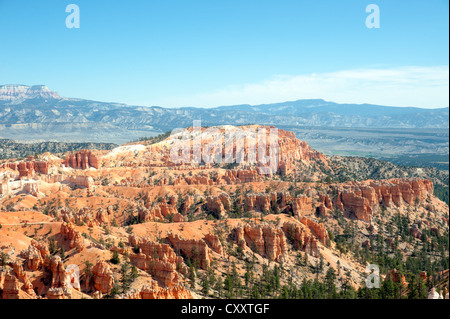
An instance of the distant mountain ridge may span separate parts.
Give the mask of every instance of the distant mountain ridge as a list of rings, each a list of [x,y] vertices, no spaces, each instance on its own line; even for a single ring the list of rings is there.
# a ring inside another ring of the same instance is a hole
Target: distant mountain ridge
[[[193,107],[173,108],[134,106],[118,103],[112,103],[60,97],[58,93],[51,91],[46,86],[2,85],[0,89],[0,138],[23,139],[23,135],[28,134],[25,139],[48,139],[48,136],[54,136],[53,140],[67,140],[73,137],[78,141],[93,141],[93,138],[82,138],[95,135],[98,142],[98,136],[104,136],[103,141],[119,142],[145,136],[149,136],[181,127],[192,126],[193,120],[202,120],[202,125],[219,125],[228,124],[232,125],[253,124],[324,127],[385,128],[449,128],[449,108],[429,109],[406,107],[394,107],[365,104],[341,104],[320,100],[306,100],[260,105],[244,105],[224,106],[213,108],[199,108]]]
[[[36,85],[32,86],[22,85],[0,85],[0,100],[8,101],[13,102],[20,100],[34,99],[38,98],[49,99],[59,99],[61,98],[58,93],[49,90],[47,86],[43,85]]]

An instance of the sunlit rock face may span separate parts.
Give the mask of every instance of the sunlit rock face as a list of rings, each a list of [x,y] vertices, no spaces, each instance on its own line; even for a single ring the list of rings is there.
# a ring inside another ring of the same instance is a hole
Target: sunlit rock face
[[[41,98],[44,99],[60,99],[59,94],[48,89],[48,87],[44,85],[36,85],[32,86],[20,85],[2,85],[0,88],[0,100],[10,101]]]

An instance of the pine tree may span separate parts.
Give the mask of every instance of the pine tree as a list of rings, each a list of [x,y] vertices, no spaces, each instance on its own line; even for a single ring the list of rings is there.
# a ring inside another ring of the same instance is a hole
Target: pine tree
[[[8,258],[6,253],[2,252],[0,252],[0,267],[1,265],[3,270],[4,266],[6,266]]]
[[[328,293],[328,298],[330,299],[335,298],[336,294],[336,287],[334,283],[334,282],[336,278],[336,274],[333,268],[331,267],[329,267],[325,276]]]
[[[205,275],[205,278],[203,280],[202,287],[202,291],[205,296],[209,296],[209,294],[210,284],[208,279]]]
[[[124,293],[128,291],[133,280],[129,273],[130,267],[129,263],[125,262],[123,262],[119,271],[120,275],[121,275],[120,280],[120,286],[122,293]]]
[[[120,257],[118,251],[114,250],[112,253],[112,258],[110,260],[111,263],[115,264],[119,264],[120,262]]]
[[[216,282],[215,287],[214,287],[217,292],[217,297],[221,298],[222,297],[222,293],[224,285],[224,283],[221,277],[219,277],[219,278]]]

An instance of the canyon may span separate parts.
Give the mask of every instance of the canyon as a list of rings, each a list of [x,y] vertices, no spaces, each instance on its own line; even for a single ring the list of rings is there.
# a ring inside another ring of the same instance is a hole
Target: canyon
[[[341,181],[335,178],[339,169],[331,158],[311,148],[307,142],[298,140],[293,132],[278,129],[278,151],[277,164],[269,174],[262,174],[259,162],[225,163],[206,163],[202,162],[174,163],[169,154],[178,137],[167,136],[159,141],[145,140],[125,144],[110,150],[80,150],[58,155],[45,153],[20,159],[0,160],[0,251],[2,255],[0,273],[0,296],[4,299],[63,299],[100,298],[139,299],[224,297],[217,283],[233,275],[239,283],[263,277],[269,268],[279,270],[281,284],[288,285],[324,277],[326,271],[331,269],[337,273],[341,283],[359,289],[367,276],[366,265],[356,252],[373,249],[378,239],[391,244],[399,241],[406,258],[420,245],[432,245],[431,236],[448,236],[449,207],[434,195],[434,180],[401,175],[386,179],[360,179]],[[239,127],[218,126],[217,131],[274,128],[269,126],[248,125]],[[398,218],[407,221],[402,230],[411,238],[404,241],[395,222]],[[385,276],[406,284],[406,279],[391,269]],[[353,251],[343,250],[343,241],[351,235]],[[201,149],[206,148],[209,141],[207,128],[200,132],[205,135]],[[216,283],[205,292],[204,283],[207,279]],[[5,96],[21,94],[3,88]],[[243,154],[248,155],[250,145],[248,141]],[[325,269],[320,273],[316,272],[319,264]],[[192,129],[186,129],[185,134],[192,134]]]

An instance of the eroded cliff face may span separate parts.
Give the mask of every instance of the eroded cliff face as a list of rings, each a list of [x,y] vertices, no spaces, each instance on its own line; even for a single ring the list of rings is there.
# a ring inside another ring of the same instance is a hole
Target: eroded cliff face
[[[2,296],[3,299],[19,299],[19,288],[20,290],[19,282],[18,278],[15,276],[13,272],[1,272],[0,275],[0,287],[3,291]]]
[[[62,223],[60,233],[65,236],[70,242],[69,247],[71,248],[75,248],[79,251],[82,251],[85,247],[84,239],[83,238],[80,232],[76,230],[74,224],[70,223]]]
[[[106,226],[110,225],[110,219],[113,214],[113,209],[110,205],[105,209],[101,207],[96,210],[85,207],[81,208],[76,211],[70,211],[64,207],[54,212],[54,216],[55,220],[64,222],[72,225],[79,224],[84,224],[90,227],[99,226]]]
[[[240,247],[247,247],[256,252],[262,256],[274,261],[282,261],[287,249],[286,240],[282,230],[280,228],[267,224],[246,224],[246,225],[238,227],[234,230],[236,241]]]
[[[143,221],[153,221],[158,220],[163,221],[170,216],[174,219],[180,221],[184,220],[182,216],[180,216],[177,206],[177,199],[175,196],[171,196],[168,198],[163,198],[158,202],[154,202],[149,199],[147,201],[147,205],[143,207],[139,207],[139,219]]]
[[[38,270],[44,265],[45,258],[50,254],[48,248],[45,244],[37,242],[33,240],[27,250],[22,250],[19,255],[25,260],[28,269],[33,271]]]
[[[213,251],[220,255],[222,255],[224,251],[223,248],[223,246],[218,235],[214,235],[214,234],[209,233],[205,235],[204,240]]]
[[[285,175],[289,175],[297,173],[296,170],[296,163],[300,161],[301,162],[308,164],[315,162],[328,167],[329,165],[326,156],[321,153],[314,150],[309,146],[307,142],[298,140],[293,132],[286,131],[282,130],[278,130],[279,136],[279,147],[280,157],[278,169],[280,174]]]
[[[352,213],[359,219],[369,223],[375,210],[379,209],[381,205],[388,207],[393,207],[412,206],[422,204],[428,197],[433,196],[433,183],[428,180],[404,180],[394,179],[385,181],[372,181],[344,183],[337,186],[337,196],[334,205],[338,209]],[[328,201],[329,209],[333,208],[332,204]]]
[[[130,254],[130,259],[133,264],[140,269],[150,272],[156,279],[161,281],[166,287],[171,287],[175,286],[179,283],[180,277],[179,272],[185,273],[185,266],[182,257],[176,255],[170,245],[157,243],[147,238],[139,238],[133,235],[129,237],[129,242],[133,249],[133,253]]]
[[[98,169],[99,167],[99,161],[96,154],[92,151],[83,150],[81,151],[76,152],[73,154],[68,154],[65,159],[63,163],[66,167],[70,167],[76,169],[87,169],[92,167],[93,168]]]
[[[114,277],[110,267],[105,261],[96,263],[92,270],[93,276],[93,281],[95,289],[103,294],[107,294],[110,293],[114,286]]]
[[[169,231],[167,238],[171,244],[175,251],[179,252],[186,257],[192,259],[192,262],[197,264],[200,268],[204,269],[208,269],[210,265],[209,249],[207,245],[204,240],[188,239],[182,238],[181,236],[173,234]]]
[[[0,85],[0,101],[5,101],[12,102],[20,100],[35,99],[39,98],[42,99],[61,99],[57,92],[51,91],[47,86],[43,85],[35,85],[31,86],[10,84],[12,85]]]
[[[37,160],[32,157],[28,157],[26,161],[16,162],[5,163],[0,165],[0,169],[8,169],[19,173],[19,178],[30,178],[37,174],[49,174],[51,164],[45,161]]]

